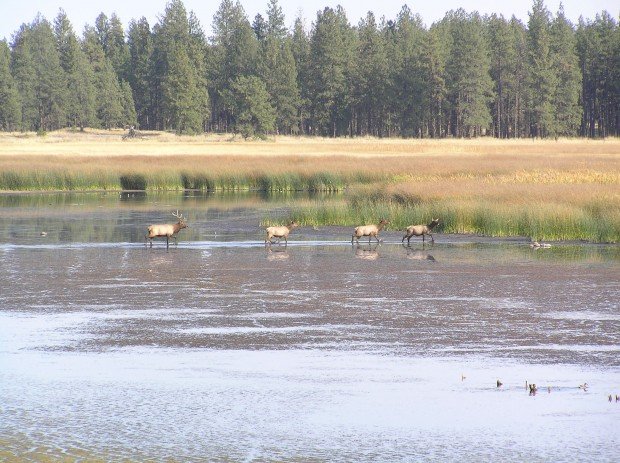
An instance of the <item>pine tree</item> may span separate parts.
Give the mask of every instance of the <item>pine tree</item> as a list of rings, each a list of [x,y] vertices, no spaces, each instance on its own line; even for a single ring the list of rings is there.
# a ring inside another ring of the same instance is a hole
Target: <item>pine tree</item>
[[[3,40],[0,43],[0,130],[7,131],[14,131],[19,129],[21,121],[21,109],[18,90],[10,71],[10,51],[7,42]]]
[[[509,61],[508,70],[509,79],[504,81],[504,94],[507,94],[509,99],[509,109],[507,112],[508,136],[521,137],[528,136],[529,130],[525,123],[525,104],[527,91],[526,87],[527,73],[527,33],[525,25],[513,16],[509,24],[511,37],[511,41],[514,45],[515,53],[514,60]]]
[[[93,82],[96,94],[96,102],[95,109],[96,113],[97,125],[107,129],[123,126],[123,97],[119,81],[116,73],[110,61],[105,55],[97,33],[95,29],[91,27],[86,27],[84,34],[83,47],[84,51],[93,70]]]
[[[263,16],[259,12],[255,17],[252,24],[252,28],[257,39],[261,43],[264,41],[267,35],[267,27],[266,22]]]
[[[556,86],[556,76],[554,72],[551,53],[550,24],[550,14],[544,4],[543,0],[534,0],[532,10],[529,15],[527,40],[528,56],[528,111],[531,129],[531,135],[537,137],[545,137],[554,132],[553,100]]]
[[[37,16],[34,21],[30,24],[22,46],[26,47],[31,58],[30,64],[34,69],[32,94],[33,100],[29,103],[34,106],[34,111],[29,114],[35,117],[29,121],[29,128],[41,131],[53,130],[63,127],[66,121],[65,112],[66,90],[64,83],[64,73],[62,69],[54,35],[51,24],[41,16]]]
[[[427,89],[422,100],[422,107],[427,108],[424,114],[426,118],[425,124],[427,128],[428,135],[433,138],[443,137],[448,134],[449,124],[449,106],[447,100],[447,96],[448,92],[445,79],[446,53],[443,49],[441,42],[441,30],[433,27],[426,36],[424,43],[424,51],[421,59],[423,70],[423,82],[426,82],[425,87]]]
[[[100,13],[96,19],[95,24],[95,29],[100,43],[106,56],[112,65],[118,77],[119,81],[128,79],[130,57],[128,44],[126,43],[124,30],[121,21],[114,12],[109,19],[104,13]]]
[[[393,31],[390,30],[391,46],[389,62],[391,71],[387,86],[389,105],[395,112],[395,116],[401,136],[420,136],[425,132],[424,123],[429,110],[428,104],[430,87],[427,63],[424,58],[424,46],[427,33],[424,29],[421,18],[413,14],[408,6],[403,6],[397,17],[393,27]]]
[[[206,131],[210,117],[210,105],[207,76],[208,72],[206,59],[207,53],[207,43],[205,35],[201,25],[194,13],[190,11],[188,19],[189,34],[188,55],[192,63],[196,78],[196,89],[195,93],[196,105],[196,109],[200,116],[201,131]]]
[[[620,29],[617,23],[607,12],[603,12],[592,21],[580,20],[577,32],[577,46],[582,79],[582,104],[583,116],[581,134],[590,137],[603,137],[620,134],[620,69]]]
[[[493,83],[490,76],[490,62],[487,42],[484,36],[484,30],[481,19],[477,13],[467,14],[461,9],[447,16],[448,25],[452,44],[446,65],[446,79],[448,90],[448,97],[451,103],[451,117],[452,135],[460,137],[469,137],[483,134],[491,123],[489,104],[491,100]]]
[[[389,72],[388,59],[384,35],[379,31],[373,13],[369,12],[366,17],[360,23],[358,27],[358,41],[357,54],[352,86],[353,96],[359,118],[357,125],[357,135],[367,134],[377,136],[383,135],[383,123],[386,113],[386,88],[385,84],[388,80]]]
[[[202,33],[194,16],[191,24],[184,6],[180,0],[173,0],[167,5],[165,13],[158,24],[154,28],[154,47],[151,71],[151,81],[155,83],[153,91],[157,98],[153,100],[156,106],[157,127],[164,129],[172,129],[180,133],[196,133],[204,130],[205,107],[207,106],[203,64],[204,60],[204,50],[201,42]]]
[[[131,88],[131,87],[127,81],[122,81],[120,85],[121,95],[122,116],[121,123],[126,127],[135,127],[137,123],[137,116]]]
[[[510,105],[510,96],[507,92],[507,82],[511,79],[509,68],[509,64],[515,60],[516,51],[512,39],[510,28],[508,22],[501,16],[493,14],[487,20],[487,26],[489,38],[491,57],[491,73],[494,83],[494,92],[496,96],[494,100],[492,108],[493,118],[493,135],[500,138],[506,138],[508,134],[508,117]]]
[[[60,62],[65,74],[66,101],[65,105],[67,122],[75,127],[83,128],[94,123],[95,115],[95,89],[93,83],[93,74],[91,66],[82,50],[65,11],[61,9],[54,23],[54,31],[60,58]]]
[[[134,100],[138,127],[148,129],[155,129],[152,104],[150,70],[153,47],[152,38],[149,23],[143,16],[140,20],[131,22],[128,29],[128,44],[130,57],[130,61],[129,83],[131,87]]]
[[[213,20],[213,31],[211,55],[209,71],[210,96],[212,104],[212,113],[216,129],[224,131],[228,130],[231,120],[231,107],[228,106],[229,100],[221,97],[225,94],[230,93],[232,81],[241,76],[256,75],[259,55],[259,45],[255,34],[239,1],[227,0],[222,0]]]
[[[44,131],[57,129],[65,125],[65,97],[64,74],[62,69],[54,35],[50,23],[41,16],[37,16],[30,25],[23,25],[14,37],[12,60],[13,75],[18,84],[22,106],[22,129]]]
[[[37,102],[35,92],[35,86],[37,78],[33,54],[30,46],[31,38],[31,27],[23,23],[13,37],[11,59],[11,70],[19,95],[21,119],[20,128],[23,131],[36,130],[38,117]]]
[[[174,128],[178,133],[195,133],[201,130],[201,114],[194,100],[196,93],[197,83],[191,62],[184,48],[179,45],[177,49],[169,50],[168,61],[168,69],[163,79],[162,85],[163,93],[163,114],[166,127]]]
[[[310,112],[310,102],[308,85],[310,64],[310,43],[309,38],[305,30],[302,18],[298,17],[295,21],[293,31],[293,35],[291,41],[291,49],[295,63],[295,67],[297,71],[297,87],[299,91],[300,100],[298,106],[297,118],[299,122],[299,132],[306,134],[310,132],[310,122],[309,118]]]
[[[556,86],[553,97],[554,119],[553,135],[558,136],[577,136],[581,119],[581,108],[579,104],[579,100],[581,85],[581,76],[579,70],[578,58],[576,50],[576,39],[574,30],[564,14],[562,5],[551,26],[550,35],[550,51],[552,58],[553,67],[556,77]]]
[[[234,121],[235,132],[240,133],[244,138],[255,137],[264,138],[267,134],[272,133],[275,129],[276,115],[275,110],[269,101],[269,94],[263,81],[259,78],[255,76],[239,76],[232,83],[227,97],[230,101],[229,106],[231,107]]]
[[[277,112],[276,124],[278,133],[293,133],[298,131],[298,110],[300,102],[299,90],[297,86],[297,71],[292,50],[291,40],[287,36],[286,29],[284,25],[284,15],[276,0],[271,0],[267,14],[268,19],[265,25],[265,35],[261,48],[261,58],[259,72],[265,83],[270,96],[270,102]]]
[[[317,18],[312,31],[310,41],[311,45],[308,90],[312,115],[313,132],[320,135],[335,136],[350,134],[351,122],[350,74],[354,58],[355,42],[355,35],[342,8],[338,6],[337,10],[326,8],[317,14]]]

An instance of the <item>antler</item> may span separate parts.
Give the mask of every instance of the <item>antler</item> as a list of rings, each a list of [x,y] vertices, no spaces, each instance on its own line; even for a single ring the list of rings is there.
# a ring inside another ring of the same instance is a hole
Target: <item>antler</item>
[[[175,214],[173,211],[172,215],[178,218],[179,220],[183,221],[187,220],[183,217],[183,214],[179,214],[179,213],[178,209]]]

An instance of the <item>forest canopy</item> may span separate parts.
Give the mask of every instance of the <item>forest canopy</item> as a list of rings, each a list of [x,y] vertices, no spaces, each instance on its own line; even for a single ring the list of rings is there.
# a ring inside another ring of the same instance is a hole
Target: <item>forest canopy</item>
[[[144,17],[131,20],[125,30],[119,16],[100,14],[78,34],[62,8],[52,21],[39,15],[15,31],[10,42],[0,40],[0,131],[46,131],[69,127],[116,128],[134,126],[144,130],[164,130],[179,133],[232,132],[254,137],[275,134],[435,138],[491,136],[499,138],[602,137],[620,135],[620,32],[617,20],[604,10],[593,19],[580,18],[576,26],[567,19],[562,8],[552,15],[542,0],[533,0],[527,23],[495,14],[485,16],[460,9],[451,11],[429,27],[406,5],[395,18],[376,18],[372,11],[353,25],[341,7],[322,9],[308,27],[300,17],[289,30],[278,0],[268,0],[265,13],[248,19],[240,0],[222,0],[212,20],[213,35],[207,38],[200,20],[178,0],[171,0],[153,26]]]

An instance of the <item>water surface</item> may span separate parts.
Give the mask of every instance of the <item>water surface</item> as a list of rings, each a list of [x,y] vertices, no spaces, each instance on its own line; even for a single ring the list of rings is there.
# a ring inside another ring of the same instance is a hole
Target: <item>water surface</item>
[[[0,197],[0,349],[0,461],[94,460],[121,461],[439,461],[617,461],[619,404],[607,398],[620,392],[620,260],[616,246],[559,244],[548,250],[531,250],[524,241],[438,235],[434,246],[401,247],[399,232],[387,232],[381,245],[351,246],[348,228],[295,229],[287,246],[264,247],[259,222],[266,215],[286,219],[288,201],[266,202],[261,198],[227,200],[181,196],[126,198],[79,194],[73,197]],[[169,251],[161,241],[148,249],[143,243],[144,225],[163,218],[178,207],[190,218],[190,228]],[[528,395],[524,382],[538,384],[538,394]]]

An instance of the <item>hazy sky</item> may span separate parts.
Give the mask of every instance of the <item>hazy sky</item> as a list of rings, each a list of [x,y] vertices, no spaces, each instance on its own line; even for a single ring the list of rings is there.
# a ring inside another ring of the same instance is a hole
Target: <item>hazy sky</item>
[[[316,17],[316,12],[327,6],[334,7],[339,4],[343,6],[351,23],[355,25],[369,11],[373,11],[378,19],[383,16],[389,19],[394,19],[404,3],[408,5],[412,11],[419,14],[427,26],[442,18],[446,12],[461,7],[469,12],[476,11],[482,14],[493,13],[501,14],[508,19],[514,15],[526,23],[533,0],[445,0],[416,2],[403,0],[280,0],[280,4],[286,17],[287,26],[291,26],[298,15],[305,18],[308,28]],[[22,23],[32,22],[38,11],[51,21],[55,18],[60,7],[65,10],[77,33],[81,34],[84,24],[94,24],[96,16],[103,11],[108,16],[115,12],[126,26],[130,20],[145,16],[152,26],[164,10],[167,0],[104,0],[100,2],[84,0],[0,0],[0,39],[5,38],[10,41],[12,35]],[[616,0],[563,0],[565,13],[569,20],[576,22],[580,15],[593,20],[596,14],[605,10],[617,19],[620,11],[620,3]],[[183,0],[186,8],[195,12],[206,33],[210,36],[213,17],[222,0]],[[251,22],[258,12],[264,15],[269,0],[240,0]],[[554,14],[558,11],[560,0],[546,0],[545,3],[550,12]]]

